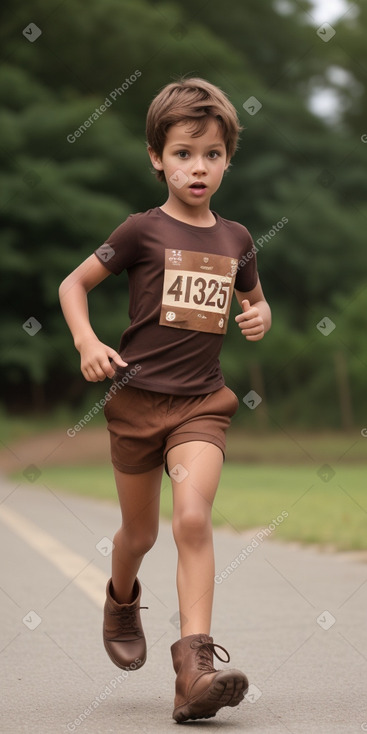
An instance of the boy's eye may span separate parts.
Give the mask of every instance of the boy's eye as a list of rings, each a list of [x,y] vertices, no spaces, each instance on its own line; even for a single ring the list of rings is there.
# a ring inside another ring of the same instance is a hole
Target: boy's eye
[[[181,159],[183,160],[188,158],[189,156],[189,152],[187,151],[182,150],[177,152],[177,156]],[[219,157],[220,157],[221,153],[218,151],[210,151],[208,154],[209,159],[214,160]]]

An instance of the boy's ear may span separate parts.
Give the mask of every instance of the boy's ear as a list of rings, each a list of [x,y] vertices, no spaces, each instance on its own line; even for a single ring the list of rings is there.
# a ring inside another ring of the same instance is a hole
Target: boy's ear
[[[159,171],[163,171],[163,166],[161,158],[152,148],[151,146],[148,146],[148,153],[150,157],[151,162],[154,168]]]

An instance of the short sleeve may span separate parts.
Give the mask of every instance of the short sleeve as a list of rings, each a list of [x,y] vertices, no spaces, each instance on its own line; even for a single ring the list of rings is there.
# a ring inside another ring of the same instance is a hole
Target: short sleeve
[[[104,244],[97,248],[94,253],[99,260],[108,270],[117,275],[125,269],[134,265],[138,261],[139,255],[139,241],[137,224],[136,219],[137,215],[130,215],[127,219],[113,231]]]
[[[245,242],[243,251],[241,257],[238,262],[238,268],[234,286],[237,291],[244,292],[250,291],[256,286],[258,278],[256,253],[257,251],[252,238],[248,230],[244,228],[245,230]]]

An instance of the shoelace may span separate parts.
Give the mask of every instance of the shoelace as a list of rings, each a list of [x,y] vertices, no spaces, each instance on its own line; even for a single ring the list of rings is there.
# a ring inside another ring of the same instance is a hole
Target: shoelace
[[[218,644],[207,641],[194,640],[191,644],[192,649],[196,649],[199,658],[198,665],[199,669],[204,670],[208,672],[215,672],[212,662],[212,655],[214,654],[221,662],[228,663],[230,660],[230,656],[228,652],[225,648]],[[227,659],[223,659],[216,651],[215,648],[219,648],[227,655]]]
[[[116,630],[116,634],[122,633],[129,632],[129,631],[135,633],[139,631],[135,614],[138,609],[149,609],[145,606],[139,606],[141,607],[125,608],[122,613],[121,610],[111,610],[110,613],[117,618],[118,624],[118,629]]]

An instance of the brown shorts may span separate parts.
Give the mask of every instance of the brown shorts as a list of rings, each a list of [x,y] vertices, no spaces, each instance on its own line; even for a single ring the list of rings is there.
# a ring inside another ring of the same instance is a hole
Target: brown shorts
[[[166,459],[168,451],[179,444],[191,441],[204,441],[212,443],[219,447],[225,456],[225,433],[230,424],[230,419],[235,413],[239,406],[238,398],[226,385],[214,392],[205,395],[193,396],[176,396],[133,387],[128,385],[118,389],[114,383],[109,390],[110,399],[106,403],[104,411],[110,433],[112,465],[120,471],[133,474],[146,472],[165,463],[165,469],[168,474]]]

